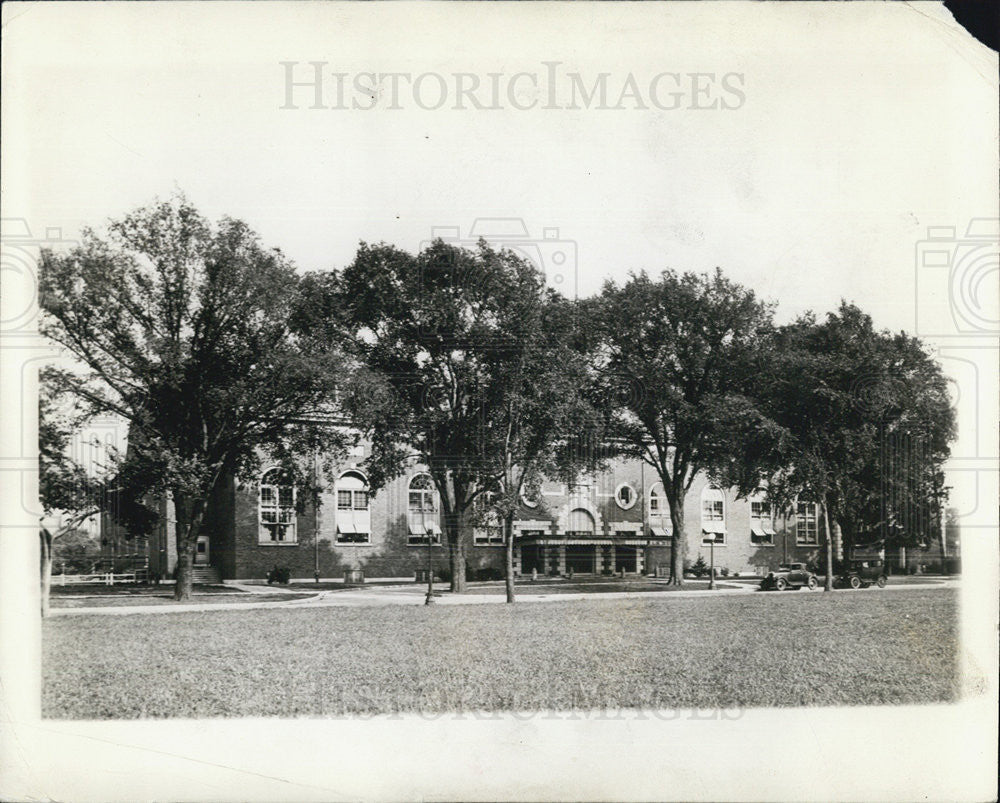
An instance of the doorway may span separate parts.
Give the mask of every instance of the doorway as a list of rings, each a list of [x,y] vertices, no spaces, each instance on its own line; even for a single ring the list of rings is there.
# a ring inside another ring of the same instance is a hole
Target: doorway
[[[195,553],[193,561],[194,565],[209,565],[209,536],[202,535],[197,538]]]
[[[629,546],[615,546],[615,572],[618,573],[623,570],[627,573],[637,573],[637,547]]]

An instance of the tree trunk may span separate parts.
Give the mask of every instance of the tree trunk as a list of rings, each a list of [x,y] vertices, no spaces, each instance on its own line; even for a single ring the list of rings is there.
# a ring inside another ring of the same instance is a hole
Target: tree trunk
[[[514,513],[510,512],[505,516],[504,521],[505,561],[505,580],[506,602],[511,604],[515,602],[515,594],[513,564],[513,547],[514,543],[513,526]]]
[[[946,531],[943,518],[939,530],[939,538],[941,561],[941,567],[942,575],[947,576],[949,575],[947,550],[946,539]]]
[[[822,502],[824,525],[824,537],[826,566],[824,586],[824,592],[833,591],[833,544],[827,505],[825,495]]]
[[[669,498],[670,515],[672,526],[672,543],[670,567],[670,576],[668,580],[668,585],[684,586],[684,559],[686,555],[686,540],[684,528],[683,494],[679,494],[679,499]]]
[[[53,538],[51,532],[45,527],[40,528],[41,570],[41,616],[44,618],[48,616],[52,566],[52,554]]]
[[[464,545],[461,538],[461,530],[455,525],[448,534],[451,570],[452,574],[450,586],[451,593],[464,594],[466,587]]]
[[[455,593],[464,593],[466,589],[464,541],[462,537],[463,533],[459,514],[455,512],[445,512],[445,528],[449,551],[451,573],[450,592]]]
[[[203,516],[203,502],[193,501],[183,494],[174,492],[173,496],[175,505],[177,561],[174,600],[181,602],[189,600],[192,592],[193,570],[193,558]]]

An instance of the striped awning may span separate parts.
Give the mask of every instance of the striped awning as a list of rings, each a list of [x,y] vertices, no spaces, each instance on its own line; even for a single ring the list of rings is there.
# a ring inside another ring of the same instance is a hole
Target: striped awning
[[[658,542],[645,538],[611,538],[605,537],[583,538],[564,538],[547,536],[549,537],[528,537],[520,540],[520,545],[529,544],[540,546],[566,546],[570,545],[593,546],[643,546],[654,545]]]

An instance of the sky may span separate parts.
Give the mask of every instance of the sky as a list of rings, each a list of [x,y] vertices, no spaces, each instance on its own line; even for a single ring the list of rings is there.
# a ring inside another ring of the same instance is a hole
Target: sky
[[[961,455],[994,459],[997,452],[988,399],[996,399],[994,347],[999,299],[995,228],[982,239],[965,237],[970,219],[997,219],[997,56],[955,25],[947,11],[931,3],[774,4],[519,4],[516,14],[503,4],[33,4],[4,7],[3,216],[23,220],[37,239],[58,235],[67,240],[153,199],[182,190],[209,217],[240,217],[307,271],[347,265],[361,240],[390,242],[412,251],[444,229],[468,243],[475,233],[522,232],[499,239],[538,259],[552,282],[568,295],[588,295],[633,270],[722,270],[776,303],[779,322],[811,310],[823,315],[844,299],[860,304],[882,328],[920,333],[938,353],[963,402]],[[955,237],[927,245],[929,227],[955,229]],[[944,264],[922,264],[928,249]]]

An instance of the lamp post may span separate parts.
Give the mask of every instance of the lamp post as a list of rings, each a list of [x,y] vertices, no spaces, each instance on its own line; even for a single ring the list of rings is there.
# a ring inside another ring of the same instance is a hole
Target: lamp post
[[[715,586],[714,552],[715,535],[713,532],[710,544],[710,571],[709,590],[714,590]]]
[[[314,547],[314,579],[318,585],[320,577],[319,554],[319,515],[318,492],[318,451],[314,449],[313,453],[312,468],[312,503],[314,519],[313,537]]]
[[[425,601],[425,605],[429,605],[433,604],[433,578],[432,549],[433,547],[431,535],[426,526],[426,499],[423,495],[426,491],[421,491],[421,515],[422,525],[427,542],[427,553],[428,557],[427,570],[427,591]]]

